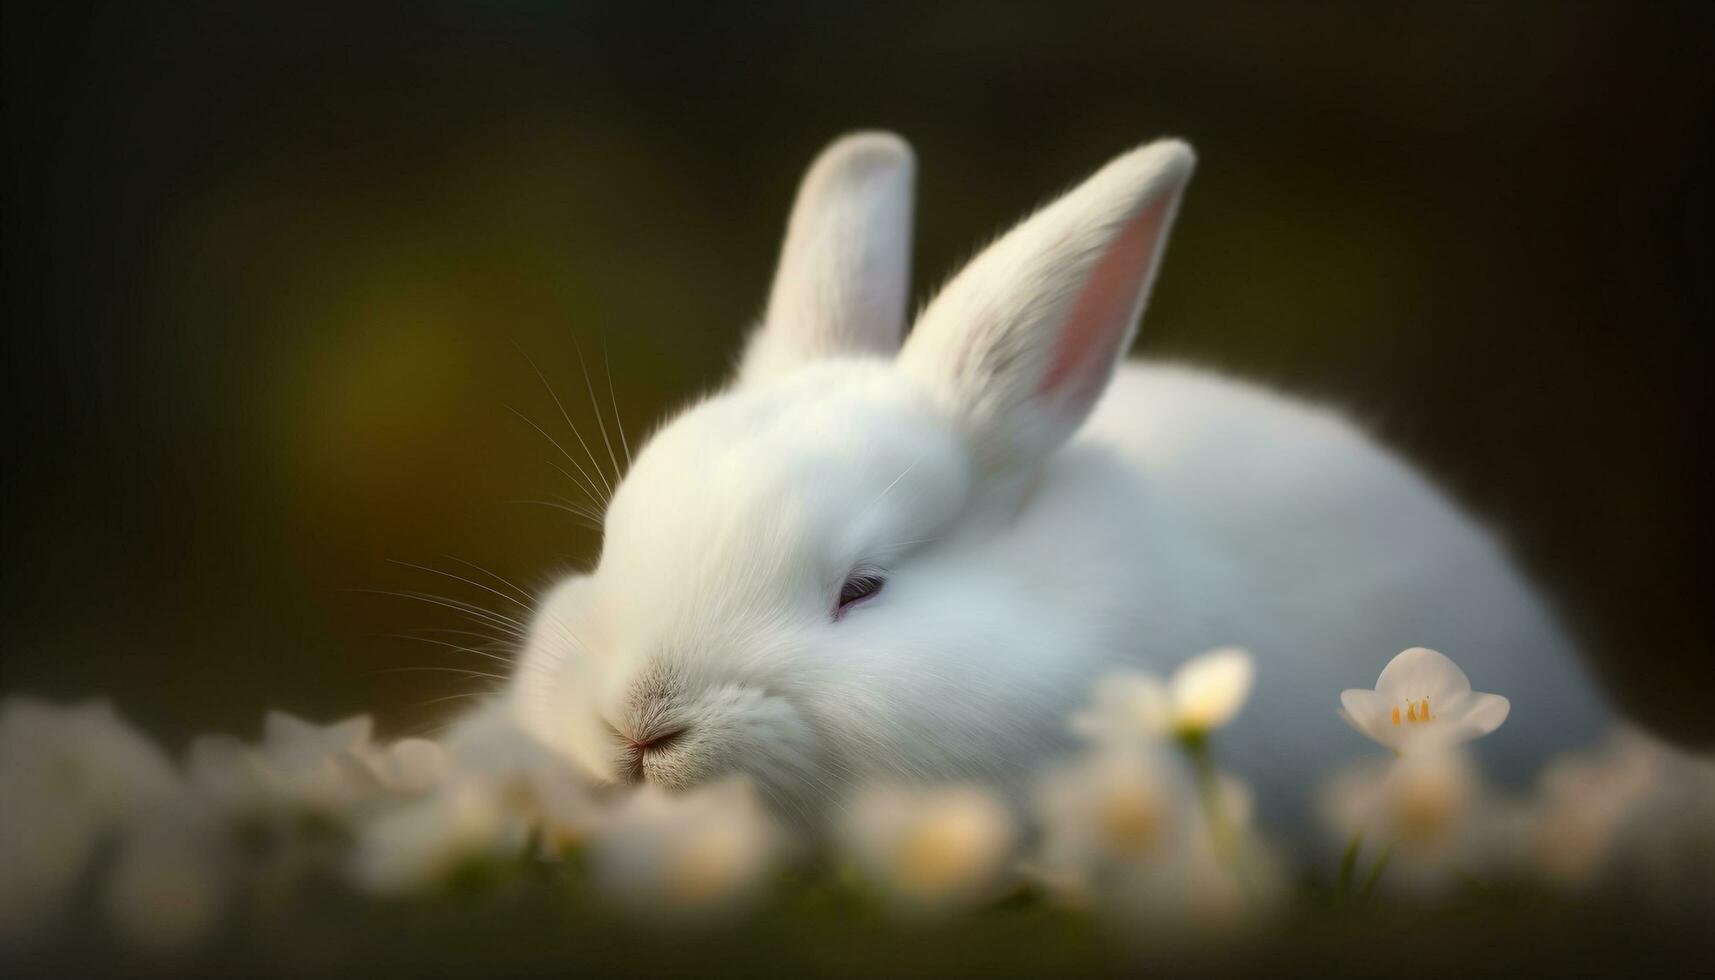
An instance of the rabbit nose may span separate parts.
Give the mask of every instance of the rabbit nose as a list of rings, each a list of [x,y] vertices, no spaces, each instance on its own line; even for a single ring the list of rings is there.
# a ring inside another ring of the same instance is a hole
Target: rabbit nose
[[[647,778],[645,759],[651,755],[657,755],[682,739],[689,729],[677,728],[626,737],[626,747],[620,773],[626,782],[641,783]]]
[[[684,736],[689,729],[680,728],[673,730],[654,733],[629,739],[628,743],[630,751],[639,756],[650,751],[658,751],[664,749]]]

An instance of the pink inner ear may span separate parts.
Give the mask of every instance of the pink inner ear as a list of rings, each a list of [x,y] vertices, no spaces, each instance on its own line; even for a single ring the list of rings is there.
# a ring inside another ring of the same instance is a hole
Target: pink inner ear
[[[1092,268],[1056,341],[1053,359],[1038,388],[1038,394],[1084,394],[1093,398],[1105,381],[1110,363],[1122,352],[1116,349],[1126,335],[1145,279],[1172,195],[1162,194],[1131,219]]]

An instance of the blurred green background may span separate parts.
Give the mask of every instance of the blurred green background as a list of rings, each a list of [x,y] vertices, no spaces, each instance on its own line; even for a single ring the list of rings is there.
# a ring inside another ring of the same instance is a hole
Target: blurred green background
[[[210,728],[251,734],[269,705],[322,717],[372,709],[393,732],[429,726],[473,686],[459,674],[391,671],[404,666],[482,667],[469,655],[391,635],[457,621],[440,608],[360,590],[443,592],[506,608],[498,598],[393,561],[470,574],[452,555],[531,587],[596,554],[597,538],[560,512],[512,502],[575,492],[549,462],[556,453],[509,405],[564,440],[565,427],[521,351],[540,364],[585,432],[594,432],[578,350],[605,401],[606,373],[633,442],[674,405],[720,382],[763,297],[795,179],[821,143],[852,127],[891,127],[916,143],[921,166],[916,267],[919,298],[987,238],[1118,151],[1163,133],[1189,137],[1203,158],[1138,349],[1228,368],[1349,407],[1501,529],[1582,629],[1626,702],[1671,731],[1711,739],[1709,452],[1699,414],[1707,401],[1715,4],[1281,5],[760,4],[755,6],[495,3],[327,6],[6,4],[4,25],[6,412],[2,689],[62,697],[106,692],[145,727],[175,739]]]

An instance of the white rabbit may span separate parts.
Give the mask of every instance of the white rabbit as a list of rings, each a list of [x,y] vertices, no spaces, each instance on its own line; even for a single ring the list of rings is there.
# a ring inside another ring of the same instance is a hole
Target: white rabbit
[[[1185,143],[1163,139],[1123,155],[984,250],[923,311],[902,347],[915,165],[909,147],[891,134],[856,134],[832,144],[813,165],[798,194],[766,313],[732,386],[689,407],[655,433],[611,498],[599,564],[546,593],[501,708],[534,737],[605,782],[645,779],[674,788],[731,772],[747,773],[785,812],[810,822],[858,778],[981,778],[1010,791],[1069,740],[1067,720],[1115,667],[1163,671],[1212,646],[1242,645],[1256,654],[1259,675],[1250,706],[1215,743],[1224,763],[1257,786],[1263,818],[1300,825],[1316,778],[1370,747],[1335,716],[1342,688],[1368,686],[1393,653],[1420,644],[1448,652],[1479,687],[1513,699],[1511,720],[1479,747],[1491,771],[1524,776],[1550,753],[1597,733],[1608,712],[1547,609],[1492,538],[1422,477],[1337,414],[1247,383],[1175,364],[1123,363],[1195,159]]]

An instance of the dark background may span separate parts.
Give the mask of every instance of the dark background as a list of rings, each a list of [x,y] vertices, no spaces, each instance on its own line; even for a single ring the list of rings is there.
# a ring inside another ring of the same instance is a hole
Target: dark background
[[[1715,736],[1709,632],[1709,451],[1700,415],[1707,389],[1715,4],[1624,4],[1116,6],[773,4],[433,4],[264,11],[251,4],[93,7],[61,2],[4,7],[6,444],[1,689],[61,697],[106,693],[148,729],[176,739],[207,728],[253,733],[266,706],[326,717],[370,709],[394,732],[428,726],[473,679],[397,666],[483,667],[484,660],[390,634],[455,623],[443,608],[358,590],[435,591],[509,610],[500,598],[394,560],[480,577],[450,555],[529,587],[596,553],[597,538],[560,513],[511,501],[576,493],[548,462],[556,453],[509,405],[566,441],[566,426],[520,350],[538,362],[588,436],[595,432],[577,349],[605,400],[607,363],[624,424],[635,440],[670,406],[722,380],[745,326],[760,308],[795,178],[821,143],[852,127],[891,127],[915,142],[921,165],[917,292],[920,297],[986,238],[1124,148],[1168,132],[1193,140],[1203,159],[1139,345],[1141,353],[1195,359],[1348,406],[1500,528],[1581,629],[1626,702],[1656,724],[1705,741]]]

